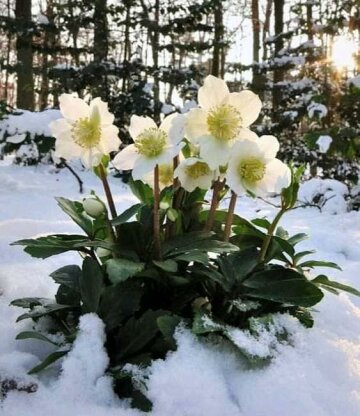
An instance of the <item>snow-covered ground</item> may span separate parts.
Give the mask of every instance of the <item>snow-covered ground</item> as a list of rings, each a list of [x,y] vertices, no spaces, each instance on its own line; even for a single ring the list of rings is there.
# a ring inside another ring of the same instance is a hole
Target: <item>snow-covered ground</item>
[[[360,412],[360,299],[343,294],[337,297],[327,293],[324,301],[316,307],[314,328],[309,330],[292,321],[293,332],[291,345],[278,344],[273,362],[262,368],[250,368],[232,353],[201,343],[184,330],[178,332],[178,350],[163,360],[155,361],[150,369],[147,394],[154,404],[153,416],[358,416]],[[16,392],[10,393],[0,406],[0,416],[102,416],[141,415],[113,396],[110,379],[103,375],[108,360],[103,347],[103,324],[92,314],[82,319],[80,333],[72,351],[63,361],[61,376],[57,375],[56,368],[36,378],[26,375],[27,371],[52,349],[39,341],[15,341],[17,332],[29,328],[30,322],[15,323],[16,318],[23,310],[8,306],[11,299],[27,296],[52,297],[57,287],[47,275],[57,268],[70,263],[79,262],[77,255],[67,253],[44,260],[34,259],[25,254],[20,247],[9,247],[12,241],[41,234],[77,231],[75,226],[57,206],[53,196],[62,196],[75,199],[80,198],[76,181],[66,169],[57,173],[50,166],[28,167],[15,167],[7,160],[0,162],[0,290],[0,379],[14,378],[25,383],[33,381],[39,384],[37,392],[29,394]],[[336,262],[342,266],[343,272],[327,270],[331,277],[360,289],[360,213],[354,212],[332,215],[330,210],[322,214],[315,208],[298,208],[286,216],[282,224],[290,233],[307,232],[311,239],[300,244],[302,249],[317,249],[317,258]],[[240,198],[237,212],[248,218],[273,216],[273,208],[261,201]],[[112,179],[112,184],[119,212],[134,200],[119,179]],[[101,196],[102,192],[94,176],[86,172],[81,172],[87,193],[94,188]]]

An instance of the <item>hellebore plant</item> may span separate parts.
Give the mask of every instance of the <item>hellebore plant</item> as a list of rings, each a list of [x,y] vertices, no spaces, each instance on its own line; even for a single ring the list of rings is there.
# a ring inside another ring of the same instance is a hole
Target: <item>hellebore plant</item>
[[[36,322],[47,316],[47,332],[26,331],[18,335],[18,339],[35,338],[54,344],[54,352],[29,372],[34,373],[42,370],[67,353],[76,337],[79,318],[85,313],[96,313],[106,324],[106,347],[110,360],[109,374],[113,376],[115,390],[119,396],[131,398],[133,406],[150,411],[151,403],[146,396],[146,388],[133,381],[130,364],[144,368],[176,348],[175,330],[179,327],[187,328],[202,339],[226,343],[241,353],[246,354],[231,335],[234,330],[248,330],[256,338],[260,327],[271,329],[273,313],[289,313],[307,327],[312,327],[311,308],[322,300],[324,288],[335,294],[342,290],[359,295],[355,289],[330,280],[324,275],[311,277],[310,270],[317,266],[339,268],[334,263],[303,259],[313,252],[296,252],[296,245],[307,236],[299,233],[290,237],[279,225],[280,218],[295,206],[302,169],[290,168],[275,157],[280,147],[274,136],[259,137],[248,129],[258,116],[261,106],[259,98],[251,92],[229,93],[224,81],[208,76],[199,91],[200,108],[192,110],[186,115],[175,114],[165,118],[159,127],[148,117],[132,116],[129,131],[135,143],[118,152],[112,163],[119,170],[133,169],[130,188],[139,201],[118,216],[107,177],[110,152],[118,148],[120,142],[106,103],[96,98],[89,105],[68,95],[60,96],[60,106],[64,118],[51,124],[51,128],[56,138],[56,152],[62,157],[70,159],[80,157],[86,167],[92,168],[102,181],[108,206],[94,194],[82,201],[57,198],[58,205],[84,232],[79,235],[57,234],[14,242],[25,247],[25,251],[34,257],[42,259],[68,251],[77,251],[82,259],[82,265],[66,265],[50,275],[59,286],[55,299],[27,298],[14,300],[11,304],[30,310],[18,318]],[[265,196],[269,193],[278,193],[281,199],[281,208],[272,222],[262,218],[248,221],[234,213],[239,195]],[[231,198],[227,209],[219,209],[219,204],[228,193]],[[63,342],[55,342],[47,334],[62,333]]]

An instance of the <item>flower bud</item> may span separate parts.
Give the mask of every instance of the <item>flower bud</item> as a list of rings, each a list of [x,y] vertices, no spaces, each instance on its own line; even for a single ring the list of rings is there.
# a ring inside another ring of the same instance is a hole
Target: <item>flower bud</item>
[[[177,211],[175,209],[171,208],[170,207],[167,211],[167,216],[170,221],[175,222],[177,220],[178,216],[179,216]]]
[[[113,253],[109,250],[101,247],[99,247],[96,249],[96,253],[100,259],[101,258],[106,257],[111,255]]]
[[[169,202],[167,201],[161,201],[159,205],[160,209],[165,210],[167,210],[170,206]]]
[[[85,198],[83,201],[83,207],[86,213],[90,216],[94,218],[98,217],[105,212],[105,207],[103,203],[97,199],[93,198]]]

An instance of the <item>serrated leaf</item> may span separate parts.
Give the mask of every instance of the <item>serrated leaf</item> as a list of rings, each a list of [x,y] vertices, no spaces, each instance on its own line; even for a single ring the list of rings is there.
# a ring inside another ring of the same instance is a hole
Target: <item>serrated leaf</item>
[[[106,262],[106,270],[110,281],[114,284],[124,281],[138,273],[144,270],[145,264],[140,262],[136,262],[123,258],[117,258],[115,259],[111,259]]]
[[[31,369],[28,373],[30,375],[35,374],[43,370],[64,356],[70,351],[68,350],[66,351],[57,351],[50,354],[39,364]]]
[[[42,334],[38,332],[32,331],[23,331],[16,336],[16,340],[36,339],[42,341],[49,343],[58,347],[59,345],[58,343],[54,342],[50,339]]]

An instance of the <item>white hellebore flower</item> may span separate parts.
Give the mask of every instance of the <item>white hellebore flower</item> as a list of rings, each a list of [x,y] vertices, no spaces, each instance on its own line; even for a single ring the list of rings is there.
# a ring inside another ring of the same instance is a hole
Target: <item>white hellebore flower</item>
[[[172,162],[170,163],[166,163],[159,165],[159,185],[160,189],[163,189],[173,184],[173,164]],[[153,188],[154,186],[154,172],[153,170],[143,176],[143,181]]]
[[[132,116],[130,122],[129,132],[134,141],[134,144],[129,145],[116,156],[113,161],[114,166],[120,170],[132,170],[132,175],[135,180],[143,179],[145,175],[153,170],[157,165],[170,164],[175,156],[180,152],[180,143],[184,136],[183,127],[184,116],[175,113],[165,117],[159,128],[151,118],[147,117]]]
[[[289,186],[291,181],[291,172],[287,165],[275,158],[279,148],[279,141],[273,136],[263,136],[255,140],[245,140],[237,142],[233,146],[228,166],[226,177],[227,184],[236,194],[240,194],[244,193],[248,190],[256,195],[261,196],[274,192],[278,193],[284,188]]]
[[[99,98],[93,99],[88,106],[82,99],[74,97],[70,94],[62,94],[59,98],[60,106],[60,110],[64,118],[53,121],[49,125],[52,135],[56,138],[55,149],[55,155],[69,160],[80,158],[86,168],[94,167],[98,165],[104,155],[108,155],[110,152],[118,150],[121,141],[118,137],[118,128],[113,125],[114,117],[108,110],[108,105]]]
[[[258,96],[249,90],[245,90],[237,93],[230,93],[225,81],[210,75],[205,78],[204,85],[199,89],[198,96],[199,108],[192,109],[187,115],[185,126],[186,137],[192,142],[200,145],[200,155],[209,165],[213,169],[227,164],[231,148],[236,140],[245,139],[255,139],[256,135],[247,128],[258,118],[262,104]]]
[[[182,187],[188,192],[192,192],[198,187],[202,189],[206,190],[210,188],[214,179],[218,176],[218,172],[210,168],[209,166],[203,159],[194,157],[190,157],[182,161],[177,167],[174,172],[174,177],[178,178],[180,182]]]

